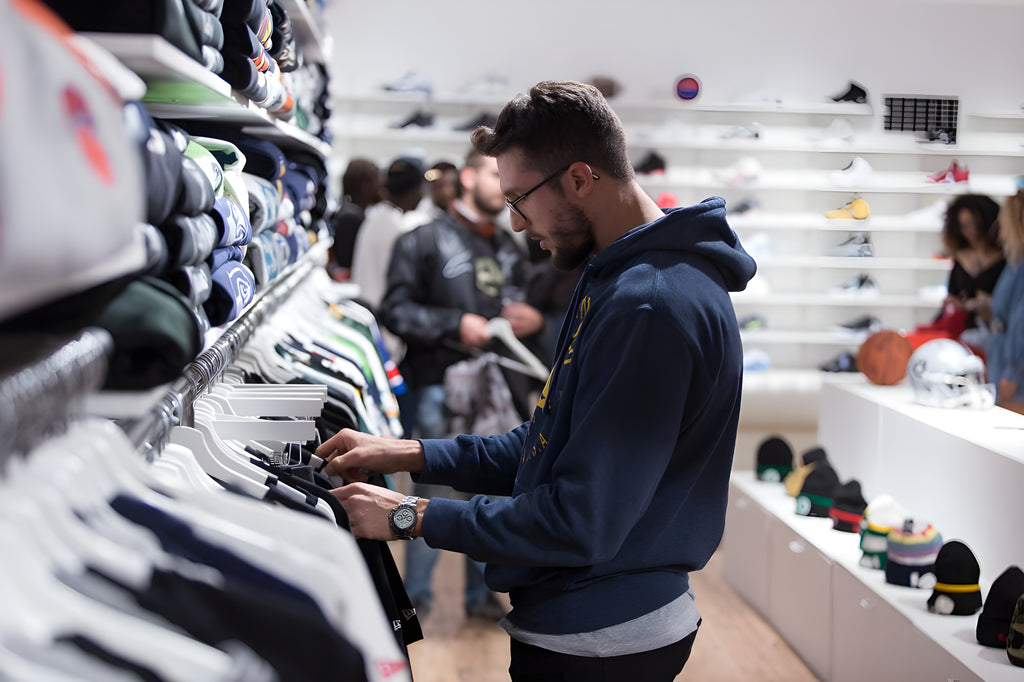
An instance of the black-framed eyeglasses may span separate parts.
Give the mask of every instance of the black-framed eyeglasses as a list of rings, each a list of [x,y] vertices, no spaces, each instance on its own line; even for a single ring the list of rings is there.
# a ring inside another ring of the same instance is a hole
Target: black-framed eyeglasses
[[[512,201],[506,199],[505,203],[509,210],[519,216],[522,220],[527,221],[527,219],[517,205],[531,194],[569,169],[572,165],[571,162],[545,178],[533,187]],[[592,172],[591,174],[595,180],[600,179],[598,175]]]

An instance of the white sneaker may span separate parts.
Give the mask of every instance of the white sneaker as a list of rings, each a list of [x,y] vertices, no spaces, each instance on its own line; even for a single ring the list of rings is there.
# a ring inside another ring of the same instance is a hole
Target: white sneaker
[[[760,138],[760,123],[755,122],[745,125],[736,125],[728,128],[719,135],[720,139],[756,139]]]
[[[861,157],[856,157],[848,166],[839,171],[834,171],[829,174],[829,178],[833,185],[843,187],[851,187],[862,186],[868,183],[873,171],[869,163]]]
[[[459,90],[459,94],[466,97],[485,98],[495,97],[507,95],[509,91],[509,81],[504,75],[491,73],[485,74],[474,80],[462,86]]]
[[[426,74],[414,70],[410,70],[397,79],[393,81],[383,84],[382,88],[387,91],[406,93],[423,93],[429,97],[432,96],[433,88],[430,78]]]
[[[833,120],[829,126],[815,131],[809,135],[809,139],[817,148],[836,148],[848,145],[853,142],[854,136],[853,128],[848,119],[838,118]]]
[[[846,241],[830,249],[828,255],[842,257],[870,257],[874,255],[873,246],[870,242],[869,237],[863,233],[853,233]]]
[[[756,261],[766,257],[770,257],[774,252],[773,242],[770,236],[765,232],[758,232],[746,239],[742,240],[743,247],[750,256]]]
[[[770,370],[771,366],[771,359],[769,354],[761,348],[752,348],[743,352],[743,367],[744,371],[757,372]]]
[[[753,157],[746,156],[739,159],[734,163],[727,167],[715,170],[715,177],[718,181],[727,183],[735,186],[748,184],[756,180],[761,174],[763,169],[759,161]]]
[[[926,225],[941,224],[947,209],[947,203],[945,199],[940,199],[924,207],[907,213],[903,216],[907,222],[914,225]]]

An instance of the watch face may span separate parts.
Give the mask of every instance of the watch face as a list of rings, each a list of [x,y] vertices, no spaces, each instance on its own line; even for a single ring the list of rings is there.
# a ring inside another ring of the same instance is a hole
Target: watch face
[[[394,511],[393,520],[395,526],[401,529],[410,529],[414,527],[417,515],[414,509],[407,507],[399,507]]]

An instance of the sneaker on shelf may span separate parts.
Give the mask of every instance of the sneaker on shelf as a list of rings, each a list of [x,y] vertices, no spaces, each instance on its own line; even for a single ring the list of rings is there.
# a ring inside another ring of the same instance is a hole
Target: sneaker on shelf
[[[406,119],[391,126],[392,128],[425,127],[431,127],[434,122],[434,114],[418,109],[409,115]]]
[[[946,284],[939,284],[935,285],[929,285],[923,286],[918,289],[918,295],[923,299],[937,303],[940,303],[946,299],[948,295],[948,288]]]
[[[731,212],[734,215],[740,215],[753,214],[757,212],[761,209],[761,202],[757,199],[753,197],[746,197],[738,202],[732,209]]]
[[[755,372],[766,371],[771,368],[771,359],[768,353],[762,349],[758,348],[753,348],[749,350],[744,350],[743,357],[743,368],[745,372]]]
[[[941,225],[947,209],[947,203],[945,199],[939,199],[926,206],[909,212],[904,215],[904,219],[909,223],[916,225]]]
[[[471,131],[476,129],[477,127],[484,126],[493,128],[498,118],[495,114],[487,112],[482,112],[475,117],[453,127],[454,131]]]
[[[767,327],[767,321],[762,315],[754,313],[742,316],[738,320],[739,329],[747,331],[763,329]]]
[[[426,74],[414,70],[410,70],[397,79],[382,85],[382,89],[389,92],[406,93],[420,93],[424,94],[428,97],[432,96],[433,88],[430,78]]]
[[[867,234],[861,233],[853,233],[847,240],[829,250],[828,256],[849,257],[870,257],[874,256],[873,246]]]
[[[951,183],[968,182],[969,178],[969,169],[965,166],[961,166],[957,160],[953,160],[947,168],[930,174],[926,177],[926,181],[930,183]]]
[[[763,169],[761,164],[756,158],[749,156],[743,156],[734,163],[724,168],[717,169],[715,172],[715,178],[719,181],[735,186],[748,184],[756,180],[761,174]]]
[[[851,320],[831,326],[831,330],[845,333],[860,334],[871,334],[882,330],[882,323],[878,318],[871,315],[864,315]]]
[[[507,77],[499,74],[485,74],[476,79],[465,84],[458,90],[459,94],[465,97],[483,98],[494,97],[500,97],[508,94],[509,88],[509,83]]]
[[[845,372],[857,372],[856,356],[848,351],[842,351],[834,358],[820,365],[819,369],[823,371],[836,373]]]
[[[737,125],[731,126],[721,133],[719,137],[722,139],[760,139],[760,125],[757,121],[752,123],[744,125]]]
[[[838,286],[830,290],[830,293],[835,296],[848,297],[875,297],[879,295],[880,290],[874,279],[868,274],[861,273],[845,281]]]
[[[832,210],[825,212],[825,216],[829,221],[865,220],[869,218],[870,214],[870,209],[868,204],[863,198],[856,198],[848,203],[842,208]]]
[[[634,167],[635,172],[641,174],[664,174],[666,169],[666,163],[664,157],[654,151],[650,151],[639,164]]]
[[[854,136],[853,128],[849,120],[842,118],[838,118],[833,120],[829,126],[812,132],[809,136],[809,140],[816,146],[820,148],[827,148],[840,147],[852,143]]]
[[[940,128],[934,128],[919,132],[916,142],[925,143],[955,144],[956,140],[956,130],[947,130]]]
[[[851,80],[846,91],[841,94],[830,96],[830,99],[835,102],[844,102],[867,103],[867,92],[863,86]]]
[[[844,168],[838,171],[832,171],[829,175],[831,182],[835,185],[843,187],[852,187],[866,184],[873,172],[872,168],[868,162],[861,157],[855,157],[851,163]]]

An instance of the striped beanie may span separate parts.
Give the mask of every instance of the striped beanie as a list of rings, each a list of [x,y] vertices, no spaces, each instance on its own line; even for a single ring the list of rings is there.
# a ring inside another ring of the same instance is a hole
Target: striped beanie
[[[929,522],[908,517],[901,526],[894,527],[890,532],[887,539],[887,559],[885,569],[886,582],[897,585],[919,588],[930,588],[935,584],[934,573],[934,564],[943,543],[942,536]]]

